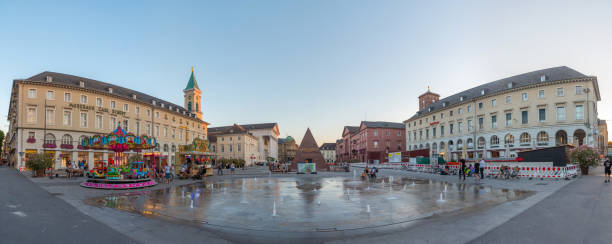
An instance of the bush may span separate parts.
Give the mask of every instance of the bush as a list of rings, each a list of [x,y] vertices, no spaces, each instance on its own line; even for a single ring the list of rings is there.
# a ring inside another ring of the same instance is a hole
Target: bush
[[[571,162],[576,163],[588,174],[588,166],[595,166],[598,164],[600,157],[597,149],[584,145],[582,145],[570,151],[570,158]]]
[[[53,157],[53,156],[49,154],[39,153],[40,154],[35,154],[30,156],[26,163],[26,167],[32,170],[33,171],[33,175],[34,177],[38,176],[42,176],[42,174],[44,170],[52,167],[54,162]]]

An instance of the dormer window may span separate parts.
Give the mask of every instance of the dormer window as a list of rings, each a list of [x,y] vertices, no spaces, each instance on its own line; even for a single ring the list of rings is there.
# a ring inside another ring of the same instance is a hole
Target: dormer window
[[[481,91],[481,95],[485,95],[485,90],[483,88]]]
[[[85,87],[85,83],[83,81],[79,81],[79,86],[81,87]]]
[[[431,112],[432,108],[430,108],[432,107],[428,108],[428,112]]]
[[[132,94],[132,99],[136,99],[137,98],[136,94]]]
[[[459,99],[459,101],[463,101],[464,99],[464,97],[462,95]]]
[[[169,106],[169,110],[172,110],[172,106]]]
[[[108,92],[112,94],[113,93],[113,89],[114,88],[110,87],[108,88]]]
[[[165,107],[163,103],[160,104],[160,105],[163,109]]]
[[[547,80],[547,76],[545,75],[541,75],[540,80],[542,82],[546,81]]]
[[[507,88],[512,88],[513,87],[513,83],[511,82],[507,84]]]
[[[156,105],[156,101],[154,100],[152,100],[152,104],[155,105]]]
[[[52,76],[46,76],[46,82],[52,82],[53,79]]]
[[[446,102],[443,102],[442,105],[444,107],[446,107]]]

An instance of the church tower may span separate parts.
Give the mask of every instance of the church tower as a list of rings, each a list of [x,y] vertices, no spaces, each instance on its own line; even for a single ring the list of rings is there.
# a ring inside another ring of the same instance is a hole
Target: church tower
[[[191,74],[190,78],[186,87],[184,90],[185,108],[188,111],[195,114],[200,119],[202,119],[202,104],[201,91],[199,88],[194,75],[194,70],[192,66]]]

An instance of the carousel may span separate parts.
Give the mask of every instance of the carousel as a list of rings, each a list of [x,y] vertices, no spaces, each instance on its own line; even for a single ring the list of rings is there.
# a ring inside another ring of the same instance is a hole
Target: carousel
[[[80,185],[84,187],[102,189],[129,189],[149,187],[157,184],[152,178],[154,169],[148,169],[144,163],[139,161],[128,163],[126,152],[132,151],[139,152],[143,150],[155,148],[157,143],[155,137],[141,136],[137,136],[131,133],[126,133],[119,124],[117,128],[111,133],[107,135],[98,135],[84,138],[81,142],[81,146],[86,149],[101,150],[108,150],[114,152],[114,157],[107,160],[107,162],[101,161],[95,162],[95,167],[91,171],[87,173],[89,179]]]

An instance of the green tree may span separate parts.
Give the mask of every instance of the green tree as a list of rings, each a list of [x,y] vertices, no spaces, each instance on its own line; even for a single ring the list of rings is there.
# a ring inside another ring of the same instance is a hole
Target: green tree
[[[45,169],[51,168],[53,165],[54,159],[53,161],[53,156],[49,154],[39,153],[40,154],[35,154],[30,156],[26,163],[26,167],[32,170],[33,172],[33,176],[35,177],[44,175],[43,174]]]
[[[5,136],[4,131],[0,130],[0,154],[2,153],[3,147],[3,143]]]

